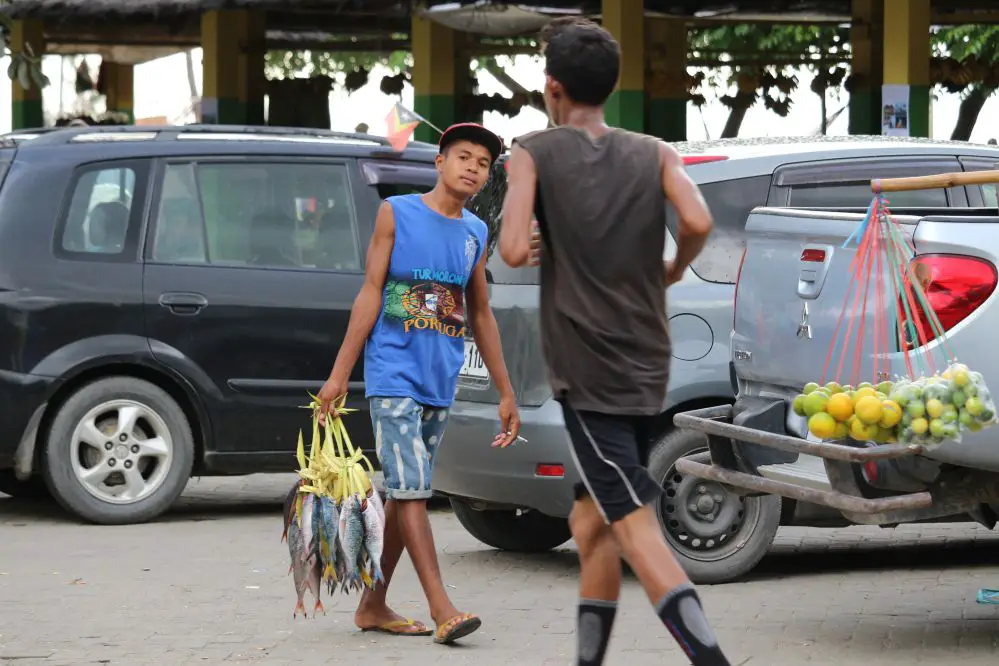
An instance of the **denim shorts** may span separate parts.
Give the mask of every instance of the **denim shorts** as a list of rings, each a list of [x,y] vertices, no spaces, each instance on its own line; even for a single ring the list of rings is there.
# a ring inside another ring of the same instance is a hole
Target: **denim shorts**
[[[373,397],[369,401],[377,455],[383,471],[386,498],[396,500],[413,500],[428,499],[432,497],[432,475],[434,455],[441,442],[448,420],[449,412],[448,408],[436,408],[421,405],[411,398]]]

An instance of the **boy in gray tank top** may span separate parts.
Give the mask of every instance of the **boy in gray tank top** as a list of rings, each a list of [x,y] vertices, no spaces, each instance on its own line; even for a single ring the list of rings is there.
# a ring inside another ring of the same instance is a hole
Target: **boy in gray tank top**
[[[509,164],[508,188],[498,252],[514,268],[534,261],[539,247],[531,225],[535,216],[540,230],[541,336],[552,387],[563,408],[571,452],[582,482],[569,521],[580,552],[581,576],[578,616],[578,665],[603,664],[621,587],[621,554],[628,560],[666,627],[695,666],[729,666],[705,618],[698,595],[665,542],[652,507],[662,490],[647,472],[650,439],[660,433],[671,357],[665,294],[668,286],[678,280],[702,248],[713,225],[709,211],[675,151],[655,138],[606,126],[603,108],[619,77],[620,47],[610,34],[590,21],[574,18],[552,21],[542,35],[546,65],[545,103],[554,127],[515,140]],[[676,259],[663,264],[667,196],[676,209],[680,222]]]

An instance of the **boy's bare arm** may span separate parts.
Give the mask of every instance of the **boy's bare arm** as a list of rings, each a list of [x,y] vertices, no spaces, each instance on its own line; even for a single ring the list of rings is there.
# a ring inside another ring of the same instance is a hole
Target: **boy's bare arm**
[[[660,149],[663,191],[677,211],[678,225],[677,252],[675,258],[665,265],[667,284],[678,281],[686,269],[702,250],[713,227],[713,219],[700,190],[687,173],[682,160],[675,150],[663,142]]]
[[[346,393],[351,372],[380,313],[384,288],[394,244],[395,223],[391,205],[386,202],[382,204],[377,213],[374,233],[367,252],[365,281],[352,307],[348,328],[329,377],[318,395],[321,402],[321,414],[326,415],[333,401]]]
[[[514,145],[509,162],[507,191],[503,208],[503,219],[499,241],[499,253],[503,260],[512,267],[520,267],[533,262],[532,242],[537,243],[533,233],[533,227],[537,173],[536,166],[530,154],[520,146]]]

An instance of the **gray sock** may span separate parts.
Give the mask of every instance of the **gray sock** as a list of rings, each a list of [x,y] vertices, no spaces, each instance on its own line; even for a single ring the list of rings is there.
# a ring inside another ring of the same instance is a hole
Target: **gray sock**
[[[693,666],[730,666],[729,662],[722,652],[716,638],[705,617],[698,594],[691,583],[684,583],[669,591],[656,605],[657,614],[690,660]]]
[[[578,645],[578,666],[600,666],[603,662],[606,653],[617,608],[617,602],[613,601],[586,599],[580,599],[578,610],[577,641]]]

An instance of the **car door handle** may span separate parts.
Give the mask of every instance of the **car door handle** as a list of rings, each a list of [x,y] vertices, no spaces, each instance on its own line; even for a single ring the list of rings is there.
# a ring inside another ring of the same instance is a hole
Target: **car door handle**
[[[208,301],[206,297],[200,294],[195,293],[175,292],[163,293],[159,298],[160,305],[167,308],[174,314],[185,316],[191,316],[197,314],[208,305]]]

